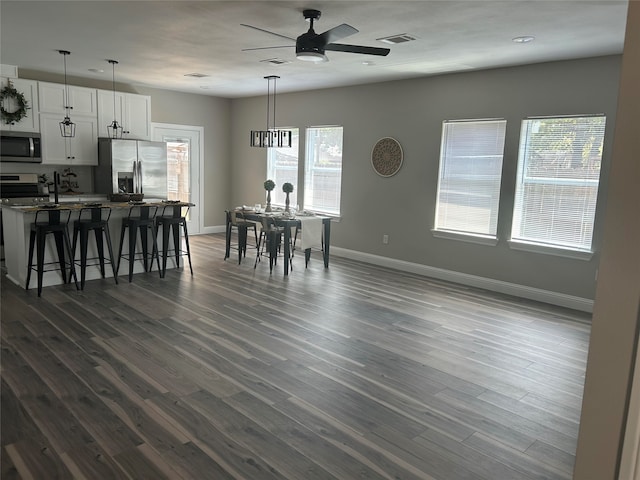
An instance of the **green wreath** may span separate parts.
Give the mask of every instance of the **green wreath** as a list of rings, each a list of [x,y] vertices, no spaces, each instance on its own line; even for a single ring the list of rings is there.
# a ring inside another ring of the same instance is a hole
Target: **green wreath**
[[[23,93],[19,92],[13,87],[9,85],[3,88],[0,92],[0,113],[4,123],[10,125],[18,122],[27,116],[27,110],[30,108],[26,99]],[[10,99],[14,99],[18,106],[16,110],[12,112],[5,110],[3,103],[5,99]]]

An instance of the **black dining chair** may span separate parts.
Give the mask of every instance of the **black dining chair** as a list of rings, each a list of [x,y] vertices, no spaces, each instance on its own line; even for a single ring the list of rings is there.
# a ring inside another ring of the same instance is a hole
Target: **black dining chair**
[[[241,211],[231,210],[225,210],[226,220],[226,244],[224,261],[225,260],[230,257],[230,253],[231,249],[238,249],[238,264],[240,264],[243,257],[246,257],[248,232],[252,229],[254,234],[256,249],[258,245],[258,237],[256,223],[246,219]],[[238,240],[236,244],[232,243],[233,228],[236,231]]]
[[[254,265],[254,269],[261,260],[261,257],[266,256],[269,258],[270,272],[272,272],[274,264],[277,264],[277,260],[280,255],[282,240],[284,233],[284,227],[278,226],[274,217],[264,215],[261,219],[261,229],[258,239],[256,259]],[[293,246],[290,242],[290,257],[284,261],[289,261],[291,270],[293,269],[292,256]]]

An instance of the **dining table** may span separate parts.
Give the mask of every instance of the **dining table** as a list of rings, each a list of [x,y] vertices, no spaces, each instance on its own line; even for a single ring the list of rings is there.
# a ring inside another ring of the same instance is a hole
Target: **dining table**
[[[282,210],[275,210],[271,212],[257,211],[253,208],[235,208],[236,214],[247,220],[261,224],[264,216],[272,218],[277,227],[283,227],[283,240],[284,258],[289,259],[292,253],[291,231],[295,228],[301,229],[304,233],[306,224],[307,230],[315,233],[315,225],[321,224],[321,228],[317,231],[318,237],[314,240],[306,240],[311,245],[319,245],[321,249],[325,268],[329,268],[331,222],[334,217],[319,215],[312,213],[297,213],[292,215]],[[227,220],[226,229],[226,248],[228,252],[230,247],[231,231],[231,223]],[[303,249],[305,253],[305,267],[309,263],[311,252],[311,246],[306,246],[303,241]],[[289,261],[284,261],[284,275],[287,276],[290,270],[290,265]],[[239,238],[241,249],[245,247],[246,239],[246,235]]]

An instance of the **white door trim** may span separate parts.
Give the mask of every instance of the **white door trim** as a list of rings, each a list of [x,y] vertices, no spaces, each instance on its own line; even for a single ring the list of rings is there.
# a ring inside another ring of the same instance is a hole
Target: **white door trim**
[[[640,355],[636,354],[635,365],[634,369],[631,394],[628,408],[626,428],[622,450],[620,466],[619,480],[636,480],[640,479]],[[640,343],[640,335],[637,342]]]
[[[204,227],[204,189],[201,179],[204,179],[204,128],[201,126],[174,124],[152,122],[151,127],[151,137],[155,140],[155,133],[156,129],[163,129],[190,132],[197,131],[199,135],[199,156],[197,168],[198,175],[191,175],[191,182],[197,182],[198,199],[193,199],[199,210],[197,232],[193,232],[195,234],[203,233]]]

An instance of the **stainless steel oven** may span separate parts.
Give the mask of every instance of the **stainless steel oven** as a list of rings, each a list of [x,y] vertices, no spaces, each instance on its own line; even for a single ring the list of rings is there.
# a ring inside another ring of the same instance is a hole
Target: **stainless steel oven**
[[[31,205],[48,201],[48,196],[46,197],[40,193],[38,182],[38,174],[0,174],[0,194],[2,205]],[[2,221],[2,213],[0,208],[0,259],[4,260],[4,243]]]

